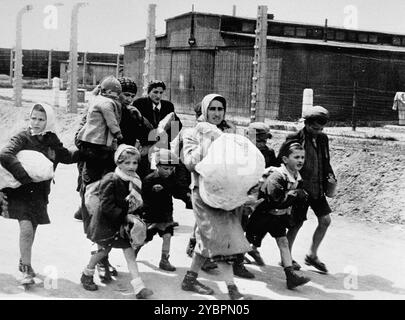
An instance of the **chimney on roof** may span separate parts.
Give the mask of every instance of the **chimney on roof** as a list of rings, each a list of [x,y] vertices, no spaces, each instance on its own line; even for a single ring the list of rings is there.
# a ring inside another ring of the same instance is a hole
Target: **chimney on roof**
[[[267,14],[267,19],[270,20],[274,20],[274,14]]]
[[[236,16],[236,5],[233,5],[232,15],[235,16]]]

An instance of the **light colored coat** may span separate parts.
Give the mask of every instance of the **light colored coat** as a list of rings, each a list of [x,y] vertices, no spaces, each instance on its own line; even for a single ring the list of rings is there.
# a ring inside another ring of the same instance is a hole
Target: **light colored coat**
[[[110,98],[105,97],[99,94],[94,100],[88,110],[86,123],[81,129],[78,134],[77,139],[83,141],[100,145],[111,146],[114,138],[116,136],[121,132],[119,125],[121,118],[121,105],[117,102]]]

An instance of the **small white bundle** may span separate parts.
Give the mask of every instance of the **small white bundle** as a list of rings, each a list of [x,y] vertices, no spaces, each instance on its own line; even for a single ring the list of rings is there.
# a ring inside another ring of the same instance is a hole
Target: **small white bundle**
[[[21,163],[23,167],[34,182],[39,182],[49,180],[54,177],[54,170],[53,163],[46,156],[39,152],[31,150],[23,150],[17,153],[17,158]],[[4,188],[18,188],[22,184],[17,180],[16,180],[12,174],[0,165],[0,190]]]

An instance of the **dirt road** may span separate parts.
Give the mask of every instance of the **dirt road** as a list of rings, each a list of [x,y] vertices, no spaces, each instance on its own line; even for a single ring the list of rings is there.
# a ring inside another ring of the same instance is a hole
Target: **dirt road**
[[[379,224],[370,222],[356,222],[348,218],[333,215],[332,225],[320,249],[319,255],[327,263],[330,273],[326,275],[317,273],[311,268],[303,267],[303,272],[313,280],[305,286],[293,291],[286,290],[283,269],[278,266],[279,254],[274,240],[267,235],[260,250],[267,265],[262,267],[252,264],[246,267],[257,276],[252,280],[236,278],[236,282],[242,292],[249,294],[255,299],[265,300],[270,299],[405,299],[405,278],[403,274],[405,263],[405,226],[401,225]],[[88,261],[91,244],[84,236],[81,223],[73,219],[73,214],[79,202],[78,194],[74,192],[77,172],[75,165],[60,165],[56,172],[56,184],[52,185],[49,209],[52,224],[39,227],[34,247],[33,258],[33,266],[44,283],[27,292],[18,286],[18,226],[15,220],[0,219],[0,299],[134,299],[129,283],[129,275],[122,252],[118,250],[112,252],[110,258],[112,264],[118,267],[119,275],[110,285],[102,285],[98,292],[88,292],[79,285],[81,271]],[[174,300],[228,300],[225,283],[218,281],[218,276],[214,271],[210,274],[200,271],[200,277],[202,282],[212,287],[216,292],[214,296],[203,296],[182,291],[179,287],[183,277],[190,264],[191,260],[184,252],[193,223],[193,212],[185,209],[183,203],[175,201],[175,219],[180,223],[172,240],[172,250],[170,260],[178,269],[174,272],[161,271],[158,267],[160,256],[161,239],[156,238],[139,253],[139,267],[145,283],[155,292],[151,299]],[[298,236],[293,257],[302,265],[316,222],[312,213]]]

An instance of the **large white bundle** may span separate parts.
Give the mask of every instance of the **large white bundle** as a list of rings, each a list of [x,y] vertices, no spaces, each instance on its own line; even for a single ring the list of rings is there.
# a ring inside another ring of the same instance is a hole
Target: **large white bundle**
[[[21,163],[23,167],[34,182],[39,182],[48,180],[54,177],[53,163],[41,153],[36,151],[30,150],[23,150],[17,153],[17,158]],[[0,165],[0,190],[7,187],[12,188],[18,188],[22,184],[17,180],[15,179],[13,175]]]
[[[265,168],[265,161],[263,155],[251,141],[242,135],[224,133],[214,141],[209,147],[206,155],[201,162],[196,165],[195,169],[200,175],[199,182],[200,194],[203,201],[211,207],[227,210],[232,210],[242,205],[249,200],[248,191],[257,184]]]

